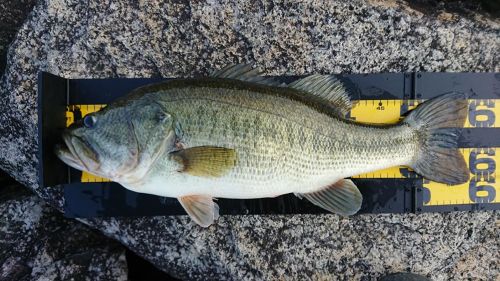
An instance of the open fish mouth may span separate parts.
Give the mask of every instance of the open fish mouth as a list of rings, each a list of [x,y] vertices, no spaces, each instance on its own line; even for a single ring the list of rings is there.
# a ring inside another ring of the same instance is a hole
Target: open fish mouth
[[[55,152],[59,159],[63,161],[63,162],[71,167],[79,170],[83,170],[84,166],[82,162],[79,158],[75,157],[66,144],[57,144],[55,148]]]
[[[63,137],[64,143],[62,144],[56,145],[55,150],[56,155],[65,163],[71,167],[76,169],[90,172],[96,169],[100,166],[97,159],[97,155],[90,145],[85,141],[78,137],[67,133],[63,133]]]

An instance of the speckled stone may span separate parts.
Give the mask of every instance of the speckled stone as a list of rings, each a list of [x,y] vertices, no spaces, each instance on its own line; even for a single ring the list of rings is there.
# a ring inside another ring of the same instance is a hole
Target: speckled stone
[[[26,18],[27,15],[32,9],[35,4],[36,0],[2,0],[0,3],[0,76],[3,72],[5,67],[5,57],[8,46],[14,37],[18,28],[20,27]]]
[[[429,71],[499,71],[500,23],[480,15],[463,17],[449,13],[427,15],[398,1],[278,1],[194,1],[190,3],[175,1],[111,1],[41,0],[9,49],[7,70],[0,82],[0,166],[55,207],[61,207],[63,202],[61,188],[40,189],[37,184],[36,77],[38,71],[43,70],[70,78],[137,77],[183,77],[204,74],[229,63],[253,61],[271,75],[318,73],[351,73]],[[350,218],[340,218],[336,215],[256,216],[225,216],[208,229],[199,228],[185,217],[169,217],[81,220],[119,241],[163,270],[184,279],[236,279],[240,280],[281,279],[311,279],[372,280],[384,274],[399,271],[414,271],[436,280],[482,279],[493,280],[499,277],[498,212],[456,213],[447,214],[395,215],[361,215]]]
[[[8,186],[1,186],[0,201],[0,281],[29,280],[127,280],[127,264],[125,258],[125,249],[118,243],[81,224],[64,218],[61,214],[49,206],[40,199],[18,185]]]

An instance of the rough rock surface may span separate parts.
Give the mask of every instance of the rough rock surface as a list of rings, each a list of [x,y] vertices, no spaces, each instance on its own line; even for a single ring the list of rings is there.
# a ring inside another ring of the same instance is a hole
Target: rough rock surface
[[[0,197],[0,280],[10,281],[19,280],[127,280],[127,264],[125,258],[125,249],[118,243],[99,234],[78,222],[63,218],[62,214],[52,208],[36,196],[29,192],[19,185],[1,186]]]
[[[18,29],[26,18],[27,14],[32,10],[32,8],[35,4],[36,0],[4,0],[0,2],[0,74],[3,74],[4,69],[5,65],[5,57],[8,46],[14,37]]]
[[[450,13],[429,16],[396,1],[312,1],[305,3],[274,0],[266,1],[217,1],[184,3],[176,1],[108,1],[46,0],[39,2],[28,21],[22,27],[9,51],[7,71],[0,81],[0,167],[53,205],[60,208],[64,202],[59,188],[40,189],[36,182],[36,77],[38,71],[43,70],[70,78],[185,76],[204,74],[227,63],[253,61],[272,75],[316,73],[346,73],[424,71],[499,71],[500,27],[499,22],[480,16],[464,18]],[[413,271],[438,280],[480,279],[493,280],[499,277],[498,212],[409,215],[362,215],[346,219],[334,215],[260,216],[226,216],[207,230],[194,225],[185,217],[167,217],[89,220],[85,222],[119,241],[172,275],[187,279],[305,279],[327,279],[335,276],[341,279],[370,279],[393,271]]]

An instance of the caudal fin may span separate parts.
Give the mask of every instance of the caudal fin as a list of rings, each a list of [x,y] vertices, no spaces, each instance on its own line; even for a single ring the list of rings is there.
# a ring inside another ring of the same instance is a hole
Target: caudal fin
[[[462,93],[451,92],[432,99],[425,102],[412,111],[407,118],[403,121],[417,130],[420,141],[420,147],[413,161],[410,165],[415,171],[424,177],[433,181],[454,185],[466,182],[469,178],[470,172],[462,155],[457,148],[458,134],[459,132],[457,128],[462,128],[467,115],[468,108],[467,95]]]

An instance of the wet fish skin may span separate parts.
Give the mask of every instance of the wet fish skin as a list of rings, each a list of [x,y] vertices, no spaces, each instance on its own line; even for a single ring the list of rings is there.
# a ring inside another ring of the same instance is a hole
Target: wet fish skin
[[[270,197],[291,192],[308,192],[319,188],[313,184],[319,180],[323,186],[336,180],[367,171],[406,163],[410,160],[418,146],[418,135],[407,126],[387,126],[381,127],[363,126],[341,118],[334,114],[320,111],[316,108],[292,99],[281,89],[277,89],[251,85],[236,81],[198,81],[184,81],[197,86],[171,89],[148,94],[150,99],[160,101],[167,112],[175,112],[175,118],[182,126],[183,136],[179,141],[188,147],[209,146],[233,148],[237,151],[239,162],[225,178],[214,179],[212,193],[215,197],[250,198],[257,196]],[[154,172],[166,177],[174,169],[165,169],[170,159],[162,159],[165,163]],[[164,194],[172,196],[182,194]],[[284,182],[276,185],[275,181]]]
[[[350,176],[398,165],[409,165],[418,172],[434,180],[455,184],[467,180],[469,175],[463,158],[456,149],[457,132],[447,127],[461,127],[465,119],[467,103],[464,94],[452,93],[425,103],[414,111],[402,122],[396,125],[380,126],[356,123],[343,117],[350,109],[350,102],[340,83],[330,76],[318,75],[305,78],[286,87],[256,75],[255,71],[245,66],[234,66],[219,71],[214,77],[199,79],[178,79],[142,87],[89,117],[92,122],[80,122],[68,130],[65,139],[67,147],[58,149],[58,156],[72,167],[112,179],[133,191],[178,198],[190,216],[200,225],[209,226],[218,216],[218,207],[211,198],[252,198],[273,197],[283,194],[292,193],[332,212],[347,215],[355,213],[361,207],[361,195],[352,181],[343,179]]]

